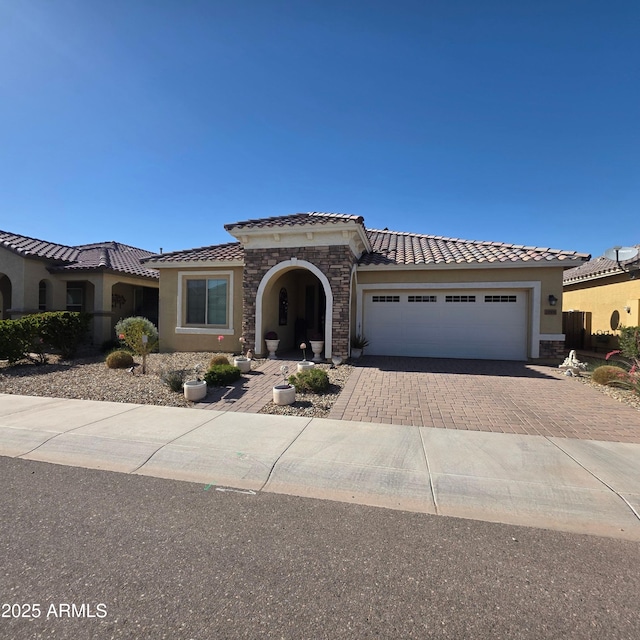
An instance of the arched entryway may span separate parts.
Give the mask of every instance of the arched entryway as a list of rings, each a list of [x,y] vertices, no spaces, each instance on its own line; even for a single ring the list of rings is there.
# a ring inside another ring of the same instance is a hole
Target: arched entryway
[[[324,342],[324,357],[330,359],[332,351],[333,295],[330,284],[323,272],[310,262],[293,258],[276,264],[263,277],[257,290],[255,320],[256,354],[264,354],[264,334],[269,331],[276,331],[280,340],[280,351],[296,350],[301,338],[310,339],[318,332]]]

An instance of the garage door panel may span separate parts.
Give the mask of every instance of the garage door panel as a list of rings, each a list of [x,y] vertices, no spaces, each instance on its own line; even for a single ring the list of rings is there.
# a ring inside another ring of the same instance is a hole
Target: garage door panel
[[[521,360],[526,359],[526,344],[527,324],[526,320],[527,296],[525,291],[499,290],[446,290],[430,291],[420,291],[380,292],[370,293],[365,296],[364,332],[370,343],[366,353],[374,355],[397,355],[487,359],[506,359]]]

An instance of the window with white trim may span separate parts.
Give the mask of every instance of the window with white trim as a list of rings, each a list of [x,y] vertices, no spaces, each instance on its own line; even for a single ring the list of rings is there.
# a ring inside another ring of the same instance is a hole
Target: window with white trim
[[[228,322],[228,295],[229,285],[227,278],[211,278],[203,279],[195,278],[186,280],[186,325],[205,325],[226,326]]]

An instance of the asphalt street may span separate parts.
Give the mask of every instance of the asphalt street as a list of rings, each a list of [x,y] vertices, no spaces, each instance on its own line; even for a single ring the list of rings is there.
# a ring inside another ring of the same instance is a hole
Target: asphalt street
[[[446,638],[482,640],[530,638],[633,639],[640,637],[640,544],[635,542],[273,494],[220,491],[220,487],[0,457],[0,545],[2,552],[0,575],[0,639],[123,639],[330,638]]]

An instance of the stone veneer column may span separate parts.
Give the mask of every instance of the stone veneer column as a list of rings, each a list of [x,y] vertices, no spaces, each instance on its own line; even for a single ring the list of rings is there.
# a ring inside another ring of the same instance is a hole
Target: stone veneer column
[[[256,297],[259,285],[267,271],[276,265],[293,257],[311,263],[324,273],[330,284],[333,297],[332,322],[332,353],[344,357],[348,356],[349,337],[349,291],[351,270],[356,259],[347,245],[310,247],[255,249],[245,249],[245,264],[243,274],[243,333],[250,348],[255,348],[256,339],[261,340],[263,336],[255,336]]]
[[[566,350],[565,341],[545,340],[540,340],[540,348],[539,355],[540,359],[563,359],[566,355]]]

